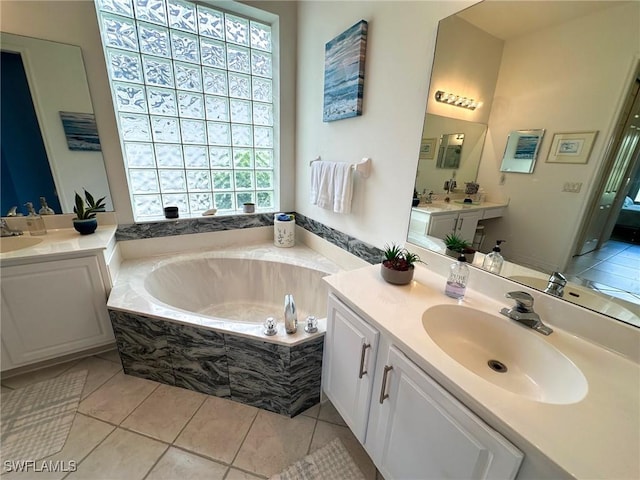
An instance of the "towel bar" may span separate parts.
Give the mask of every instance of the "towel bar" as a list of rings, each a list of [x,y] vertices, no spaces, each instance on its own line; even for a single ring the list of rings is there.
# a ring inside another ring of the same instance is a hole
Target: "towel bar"
[[[361,162],[351,165],[351,168],[355,170],[361,177],[366,178],[370,177],[371,165],[371,159],[364,157]],[[318,157],[310,161],[309,165],[316,161],[320,161],[322,157],[318,156]]]

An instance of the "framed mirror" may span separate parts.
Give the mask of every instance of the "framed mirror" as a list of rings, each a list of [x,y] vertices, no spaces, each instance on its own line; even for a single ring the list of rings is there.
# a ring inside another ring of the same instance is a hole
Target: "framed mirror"
[[[95,147],[97,131],[94,126],[88,132],[86,119],[93,119],[93,109],[81,49],[77,46],[0,32],[2,55],[2,195],[0,203],[0,214],[4,215],[15,205],[19,212],[25,213],[24,203],[31,202],[39,209],[39,197],[44,196],[56,213],[73,213],[74,195],[86,189],[97,197],[106,196],[106,209],[111,212],[113,209],[102,152]],[[74,140],[93,144],[90,148],[74,147]],[[65,127],[63,120],[71,118],[75,133]]]
[[[523,173],[532,173],[534,169],[536,161],[544,133],[544,129],[536,130],[524,130],[512,131],[509,135],[503,156],[500,172]]]
[[[438,168],[455,169],[459,169],[462,153],[462,148],[464,144],[464,133],[454,133],[450,134],[443,134],[440,140],[440,145],[438,154],[438,158],[436,166]]]
[[[607,146],[617,137],[616,126],[620,125],[635,80],[640,70],[640,2],[568,2],[564,1],[528,2],[510,0],[481,2],[440,21],[429,87],[421,142],[455,132],[466,133],[459,169],[436,168],[437,159],[418,158],[415,189],[421,194],[434,191],[433,205],[423,202],[411,211],[407,241],[444,254],[443,237],[426,233],[460,228],[461,213],[446,226],[460,198],[465,198],[464,183],[477,181],[483,194],[478,206],[497,204],[504,206],[500,215],[491,217],[493,206],[473,218],[474,205],[466,210],[463,226],[483,226],[479,252],[487,254],[498,239],[507,241],[502,250],[506,263],[499,275],[543,291],[552,272],[560,271],[569,279],[564,299],[636,326],[640,326],[640,291],[637,287],[637,271],[619,263],[606,272],[596,263],[586,271],[587,253],[595,262],[610,249],[596,250],[606,244],[596,240],[590,250],[581,249],[589,211],[600,212],[600,204],[594,196],[600,182],[607,186],[615,161],[615,151]],[[588,149],[588,162],[564,163],[534,160],[548,157],[554,136],[568,132],[599,132]],[[475,111],[436,101],[435,95],[440,90],[480,101]],[[484,139],[474,148],[465,127],[451,127],[448,121],[484,125]],[[448,195],[451,199],[430,227],[427,219]],[[455,175],[458,186],[451,195],[444,193],[443,184]],[[475,169],[465,171],[465,157],[475,150]],[[535,133],[517,131],[522,126],[540,127]],[[609,219],[605,219],[594,230],[598,236]],[[472,230],[462,238],[476,240]],[[640,155],[633,158],[640,172]],[[640,125],[633,124],[636,135]],[[629,243],[617,248],[634,247]],[[508,157],[503,169],[504,154]]]

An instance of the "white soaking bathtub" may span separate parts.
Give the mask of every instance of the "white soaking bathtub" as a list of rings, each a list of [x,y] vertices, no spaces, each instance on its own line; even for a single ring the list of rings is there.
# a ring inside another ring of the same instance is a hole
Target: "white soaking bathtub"
[[[132,313],[223,332],[232,332],[269,342],[293,345],[325,332],[327,288],[322,280],[323,276],[340,271],[341,267],[311,249],[301,246],[285,249],[276,248],[271,243],[247,246],[129,260],[123,263],[108,302],[109,309]],[[291,335],[284,333],[284,294],[293,294],[298,314],[298,333]],[[269,316],[276,317],[278,333],[274,336],[263,335],[263,322]],[[315,335],[304,332],[305,319],[311,314],[318,319],[318,331]]]
[[[108,302],[109,313],[123,370],[127,374],[239,402],[288,416],[294,416],[317,404],[320,398],[324,333],[326,329],[326,303],[328,291],[321,277],[340,270],[338,266],[308,248],[301,246],[285,249],[263,244],[235,248],[132,260],[123,263]],[[293,294],[298,311],[298,332],[286,335],[283,319],[285,294]],[[265,336],[263,322],[268,315],[278,319],[277,335]],[[318,317],[318,331],[310,334],[304,331],[304,320],[308,314]]]

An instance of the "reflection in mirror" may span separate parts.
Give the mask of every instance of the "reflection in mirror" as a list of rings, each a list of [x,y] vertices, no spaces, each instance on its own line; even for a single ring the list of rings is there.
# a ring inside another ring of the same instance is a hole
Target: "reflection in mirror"
[[[479,266],[498,238],[507,242],[501,252],[506,260],[500,275],[544,291],[552,272],[562,272],[569,280],[563,299],[640,327],[640,287],[636,269],[628,266],[640,259],[631,238],[610,237],[624,196],[635,196],[634,172],[640,171],[640,146],[623,174],[615,169],[615,140],[626,137],[621,127],[640,118],[640,111],[633,110],[632,86],[640,75],[640,2],[616,2],[604,1],[574,2],[558,1],[532,2],[508,1],[484,1],[441,21],[439,25],[421,145],[452,132],[465,132],[459,169],[436,169],[436,159],[420,154],[416,178],[416,190],[422,194],[433,191],[436,197],[430,205],[425,199],[411,212],[408,241],[444,254],[443,235],[449,232],[480,243],[474,264]],[[553,137],[558,133],[597,132],[587,163],[566,165],[547,160]],[[524,146],[522,137],[514,139],[512,161],[526,163],[527,176],[516,173],[513,166],[501,173],[502,158],[510,132],[531,125],[545,129],[545,136]],[[473,149],[467,129],[450,126],[446,122],[485,124],[486,134],[475,153],[477,160],[471,172],[465,170],[465,159]],[[437,91],[448,91],[483,102],[474,111],[435,101]],[[632,178],[606,197],[610,205],[602,208],[605,218],[593,217],[599,211],[601,193],[612,174],[617,178]],[[459,205],[458,200],[465,197],[464,183],[475,180],[480,186],[479,204]],[[455,177],[458,188],[451,192],[449,203],[442,203],[444,182]],[[619,252],[632,260],[605,262]],[[589,218],[599,239],[592,241]],[[513,158],[523,153],[518,141],[528,159]],[[533,170],[535,153],[540,157]]]
[[[501,172],[522,173],[532,173],[533,171],[544,132],[544,128],[539,130],[524,130],[512,131],[509,135],[505,149],[500,170]]]
[[[464,133],[456,133],[454,134],[443,134],[440,140],[440,144],[437,163],[437,168],[458,169],[460,164],[462,148],[464,143]]]
[[[4,215],[16,205],[18,212],[26,213],[23,206],[27,201],[40,206],[40,197],[44,196],[56,213],[73,213],[74,193],[86,189],[98,197],[106,196],[106,210],[113,210],[102,153],[88,149],[70,150],[59,112],[68,112],[75,114],[94,114],[88,87],[81,49],[76,46],[1,32],[0,37],[2,52],[2,176],[2,193],[0,207],[0,214]],[[84,115],[73,115],[79,120]],[[82,130],[83,126],[76,121],[77,126]]]
[[[442,167],[438,165],[440,159],[436,160],[434,155],[425,155],[421,153],[418,164],[416,180],[416,191],[423,197],[431,192],[437,195],[444,192],[444,183],[453,177],[457,179],[460,185],[476,180],[479,162],[486,133],[486,125],[478,123],[454,119],[428,114],[425,118],[422,145],[436,143],[442,137],[451,137],[444,132],[460,132],[452,135],[454,143],[457,135],[462,135],[464,144],[456,167]],[[430,151],[435,153],[435,144]],[[440,155],[441,148],[437,148]]]

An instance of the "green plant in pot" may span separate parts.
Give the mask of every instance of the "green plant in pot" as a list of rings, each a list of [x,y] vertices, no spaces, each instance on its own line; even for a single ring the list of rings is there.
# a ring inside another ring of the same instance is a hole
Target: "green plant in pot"
[[[470,248],[470,244],[465,240],[455,234],[449,234],[444,238],[444,242],[446,247],[446,254],[457,258],[464,249]]]
[[[423,263],[418,255],[410,252],[406,249],[394,244],[390,245],[386,245],[383,252],[384,258],[381,267],[381,275],[383,279],[389,283],[397,285],[404,285],[410,283],[413,278],[415,267],[415,263]]]
[[[104,201],[106,197],[102,197],[97,200],[85,189],[84,192],[84,199],[75,191],[75,205],[73,210],[77,217],[78,218],[73,219],[73,226],[79,233],[84,235],[94,233],[97,228],[97,222],[96,213],[105,211],[105,203]]]

